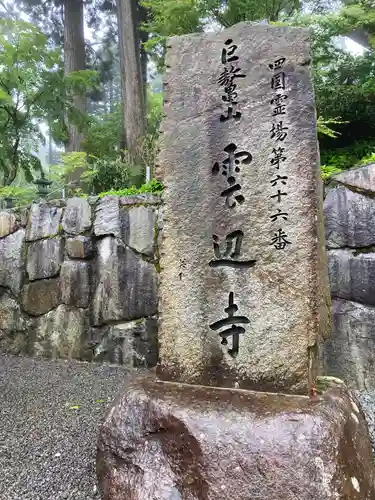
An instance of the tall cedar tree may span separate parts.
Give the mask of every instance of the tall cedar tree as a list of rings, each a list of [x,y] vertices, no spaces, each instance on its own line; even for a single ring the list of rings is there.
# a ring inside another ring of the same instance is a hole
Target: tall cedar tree
[[[121,107],[122,113],[125,144],[129,154],[131,162],[138,165],[142,164],[140,149],[142,145],[142,141],[146,134],[146,112],[144,76],[141,63],[141,42],[138,28],[140,17],[140,6],[138,0],[117,0],[118,27],[119,35],[120,57],[121,83],[122,90],[121,95]]]

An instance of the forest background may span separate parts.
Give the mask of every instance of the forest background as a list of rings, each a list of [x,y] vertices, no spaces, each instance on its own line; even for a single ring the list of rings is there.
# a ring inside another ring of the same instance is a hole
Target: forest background
[[[338,171],[375,160],[375,4],[373,0],[148,0],[0,0],[0,198],[10,205],[21,206],[41,195],[57,198],[73,194],[81,195],[115,193],[122,194],[162,190],[162,185],[152,178],[158,147],[158,131],[162,115],[164,58],[166,38],[172,35],[219,30],[242,21],[247,21],[310,27],[312,32],[313,78],[316,99],[322,175],[325,180]]]

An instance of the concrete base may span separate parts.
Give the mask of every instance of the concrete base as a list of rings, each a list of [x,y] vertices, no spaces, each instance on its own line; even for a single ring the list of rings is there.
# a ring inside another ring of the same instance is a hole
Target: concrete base
[[[104,500],[339,500],[375,500],[374,464],[368,431],[364,416],[353,396],[341,387],[330,388],[323,394],[313,398],[158,382],[150,377],[140,377],[114,402],[100,431],[97,459],[97,473]]]

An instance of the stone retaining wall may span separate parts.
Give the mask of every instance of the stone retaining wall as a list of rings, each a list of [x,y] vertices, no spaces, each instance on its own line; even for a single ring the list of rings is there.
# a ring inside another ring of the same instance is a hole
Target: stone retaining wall
[[[161,224],[160,198],[151,194],[127,197],[76,198],[50,203],[33,204],[30,209],[0,211],[0,351],[34,356],[69,357],[90,361],[105,361],[133,366],[154,366],[157,361],[157,315],[158,241]],[[352,389],[375,389],[375,163],[334,176],[326,194],[324,206],[330,278],[333,303],[333,334],[322,350],[323,373],[343,378]]]
[[[36,204],[22,211],[10,210],[0,212],[0,351],[34,356],[63,357],[92,361],[105,361],[133,366],[154,366],[157,360],[157,300],[158,262],[157,243],[160,218],[160,198],[152,195],[139,195],[130,197],[72,198],[64,201]]]
[[[331,339],[326,342],[323,354],[324,373],[344,379],[352,389],[375,389],[375,163],[366,166],[344,172],[333,177],[331,186],[327,192],[324,205],[331,291],[333,302],[333,333]]]

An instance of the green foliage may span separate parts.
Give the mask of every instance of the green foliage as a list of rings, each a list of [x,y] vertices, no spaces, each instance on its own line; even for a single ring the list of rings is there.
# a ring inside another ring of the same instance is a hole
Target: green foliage
[[[349,146],[340,148],[321,150],[321,162],[328,167],[334,167],[343,170],[349,169],[356,165],[360,164],[368,158],[375,150],[375,138],[370,138],[364,141],[359,141]]]
[[[23,169],[27,181],[32,182],[34,173],[42,168],[35,154],[40,143],[44,143],[45,139],[39,128],[39,124],[46,121],[62,132],[59,138],[63,140],[64,120],[66,116],[79,127],[85,121],[85,117],[75,109],[72,96],[95,85],[95,73],[86,71],[73,73],[64,79],[62,68],[62,59],[59,51],[50,48],[47,38],[33,26],[24,22],[1,19],[0,24],[0,175],[2,184],[9,185],[16,179],[19,169]]]
[[[126,152],[124,152],[124,156],[115,158],[100,158],[90,157],[87,170],[82,176],[82,180],[88,184],[88,191],[96,194],[102,190],[121,189],[134,183],[141,183],[144,178],[144,172],[130,164],[127,157]]]
[[[127,188],[118,190],[114,190],[106,191],[99,193],[99,197],[103,197],[108,195],[127,196],[145,193],[153,193],[157,194],[163,192],[164,188],[163,184],[159,180],[154,179],[149,182],[142,185],[138,188],[134,186]]]
[[[364,165],[372,163],[375,163],[375,151],[373,152],[368,154],[363,157],[357,162],[356,166]]]
[[[121,118],[120,107],[118,104],[112,113],[104,113],[91,117],[89,125],[87,137],[84,144],[84,149],[90,157],[103,158],[110,158],[114,159],[118,157],[120,153],[119,148],[121,133]],[[149,90],[147,102],[148,106],[147,123],[148,133],[141,153],[141,157],[146,156],[145,160],[145,164],[152,166],[154,160],[149,156],[154,147],[153,143],[156,139],[163,114],[163,95],[160,93],[154,93]]]
[[[27,187],[13,186],[4,186],[0,188],[0,198],[13,198],[17,199],[17,203],[24,202],[26,203],[32,201],[36,196],[37,191],[35,187],[31,186]]]
[[[116,158],[119,154],[119,148],[121,132],[121,123],[120,106],[118,105],[112,113],[107,113],[91,117],[88,130],[87,136],[83,146],[88,155],[96,157]]]
[[[358,1],[356,5],[352,5],[328,14],[315,16],[311,15],[297,16],[290,20],[288,24],[308,26],[312,31],[313,73],[314,86],[318,115],[334,124],[335,132],[334,136],[327,134],[319,139],[322,150],[345,146],[375,135],[375,124],[373,118],[375,111],[375,51],[371,48],[362,55],[349,53],[336,43],[336,37],[349,34],[359,29],[369,30],[374,28],[373,23],[374,13],[364,9]],[[337,120],[336,124],[331,120]]]
[[[62,154],[62,165],[55,165],[50,168],[50,178],[53,180],[52,191],[55,192],[66,187],[76,194],[81,194],[82,188],[77,188],[73,185],[66,185],[66,178],[76,171],[80,172],[80,180],[79,184],[83,186],[83,191],[95,194],[101,191],[123,189],[134,184],[140,184],[144,178],[144,172],[130,164],[125,150],[122,157],[118,156],[114,158],[107,157],[99,158],[91,155],[89,156],[84,152],[77,152]]]
[[[166,37],[187,34],[195,32],[202,32],[207,24],[212,22],[222,27],[227,27],[242,21],[257,21],[266,19],[272,21],[283,19],[301,8],[301,0],[177,0],[144,0],[140,3],[149,10],[149,21],[145,24],[144,29],[151,34],[145,46],[147,51],[156,59],[159,69],[163,68]]]
[[[334,166],[321,165],[321,176],[324,182],[328,181],[330,177],[341,172],[343,170]]]
[[[340,134],[340,132],[336,131],[329,126],[331,125],[339,125],[344,123],[346,123],[338,119],[330,119],[326,120],[322,117],[318,117],[317,122],[317,130],[320,135],[329,137],[334,139],[337,138]]]

